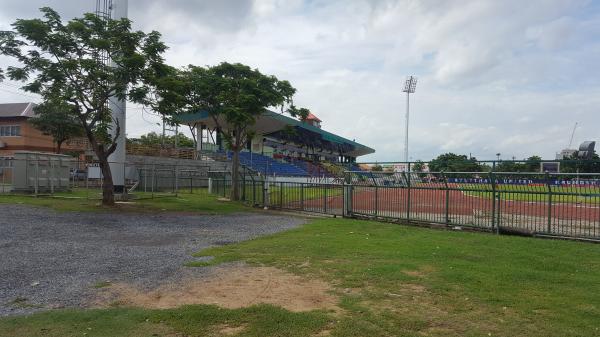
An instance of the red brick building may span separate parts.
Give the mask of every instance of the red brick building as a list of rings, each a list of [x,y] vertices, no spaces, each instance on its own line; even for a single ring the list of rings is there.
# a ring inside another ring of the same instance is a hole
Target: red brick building
[[[17,151],[55,152],[55,144],[51,136],[45,135],[28,122],[29,118],[34,116],[35,103],[5,103],[0,105],[0,156],[11,156]],[[85,148],[85,142],[76,140],[65,142],[61,152],[76,151],[83,151]]]

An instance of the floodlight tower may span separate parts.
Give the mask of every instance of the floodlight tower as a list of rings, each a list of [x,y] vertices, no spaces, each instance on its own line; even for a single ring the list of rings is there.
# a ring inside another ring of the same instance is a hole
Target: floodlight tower
[[[406,101],[405,127],[405,135],[404,154],[404,158],[405,162],[409,162],[409,149],[408,145],[409,139],[408,135],[409,127],[409,106],[410,94],[415,92],[417,81],[417,77],[413,76],[408,76],[405,82],[405,86],[403,92],[407,92]]]
[[[126,105],[125,100],[117,98],[117,96],[111,96],[109,99],[109,108],[111,111],[111,120],[112,118],[110,133],[111,137],[117,142],[117,146],[115,150],[108,158],[115,191],[119,193],[123,192],[125,188],[125,179],[126,141]],[[106,20],[127,18],[128,14],[128,0],[96,0],[96,13],[101,16]],[[117,65],[106,57],[106,62],[112,66],[117,68]],[[119,133],[117,134],[117,125]]]

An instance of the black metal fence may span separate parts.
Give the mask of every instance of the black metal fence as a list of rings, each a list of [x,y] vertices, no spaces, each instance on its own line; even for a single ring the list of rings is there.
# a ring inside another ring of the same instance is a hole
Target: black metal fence
[[[481,172],[439,172],[347,171],[343,179],[329,178],[314,182],[307,178],[282,178],[263,180],[252,171],[242,170],[239,189],[242,200],[257,206],[351,217],[361,217],[408,223],[433,223],[456,228],[470,227],[495,232],[509,232],[600,240],[600,173]],[[45,159],[25,160],[6,158],[0,161],[0,195],[23,193],[97,199],[101,197],[102,175],[96,164],[76,161],[63,162]],[[223,197],[229,197],[231,189],[231,177],[228,171],[210,171],[209,167],[136,163],[127,163],[124,168],[126,191],[135,194],[137,198],[150,198],[176,196],[180,193],[210,192]]]
[[[495,232],[508,232],[544,236],[567,237],[594,240],[600,240],[600,174],[584,173],[445,172],[408,173],[347,171],[346,183],[327,183],[240,181],[243,199],[255,205],[281,209],[320,213],[350,217],[369,218],[410,223],[439,224],[455,228],[473,228]],[[213,193],[229,197],[230,180],[213,180]]]

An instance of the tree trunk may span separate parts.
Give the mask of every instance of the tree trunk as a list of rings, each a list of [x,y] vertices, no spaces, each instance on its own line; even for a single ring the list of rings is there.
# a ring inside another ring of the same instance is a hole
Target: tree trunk
[[[62,141],[56,142],[57,146],[56,147],[56,152],[57,154],[61,154]]]
[[[113,206],[115,202],[114,197],[114,188],[112,176],[107,156],[99,156],[99,162],[101,171],[103,176],[102,195],[102,205],[107,206]]]
[[[232,165],[232,180],[231,197],[230,195],[231,200],[239,200],[239,194],[240,196],[239,189],[239,157],[240,147],[236,146],[231,150],[233,150]]]

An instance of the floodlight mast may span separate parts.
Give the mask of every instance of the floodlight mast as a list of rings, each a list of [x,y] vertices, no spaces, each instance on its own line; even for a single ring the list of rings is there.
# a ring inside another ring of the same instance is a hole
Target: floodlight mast
[[[111,122],[110,136],[116,138],[117,146],[114,152],[109,155],[108,159],[114,186],[115,192],[122,193],[125,189],[126,136],[126,105],[125,100],[120,99],[115,95],[110,97],[108,103],[111,114],[112,124]],[[96,14],[106,20],[117,20],[128,17],[128,0],[96,0]],[[107,55],[103,55],[103,61],[114,67],[118,67]],[[116,134],[118,125],[119,134]]]
[[[417,77],[413,76],[408,76],[405,82],[405,86],[403,90],[407,95],[406,103],[405,126],[405,133],[404,154],[404,158],[405,162],[409,163],[409,148],[408,144],[409,140],[409,118],[410,94],[415,92],[417,81]]]

